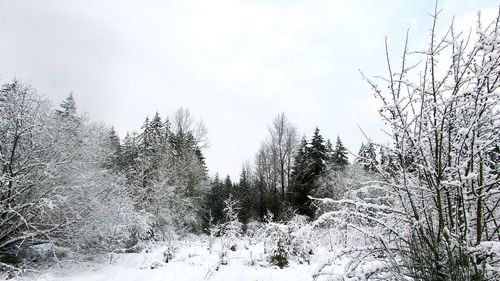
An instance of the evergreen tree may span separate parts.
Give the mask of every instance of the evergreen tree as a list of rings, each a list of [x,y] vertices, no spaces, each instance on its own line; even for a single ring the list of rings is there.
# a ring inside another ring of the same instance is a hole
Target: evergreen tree
[[[370,141],[366,145],[362,143],[358,154],[359,158],[358,157],[357,161],[363,168],[366,171],[376,172],[378,163],[377,158],[376,160],[377,157],[373,143]]]
[[[155,142],[154,141],[154,133],[150,124],[149,118],[147,116],[141,128],[142,130],[141,135],[140,133],[141,143],[138,158],[137,158],[139,166],[138,165],[140,180],[140,185],[145,191],[140,193],[146,194],[151,194],[150,189],[154,183],[158,181],[158,165]]]
[[[78,117],[77,112],[77,108],[75,100],[72,92],[60,105],[60,109],[55,109],[56,117],[58,123],[58,127],[57,127],[59,138],[63,138],[63,145],[72,146],[78,146],[82,145],[81,140],[81,127],[83,123],[82,118]]]
[[[213,224],[215,225],[223,222],[224,218],[224,212],[223,214],[224,206],[224,202],[229,195],[226,189],[224,183],[220,179],[217,173],[214,178],[210,183],[210,189],[206,197],[206,202],[205,204],[208,211],[205,216],[208,224],[210,219]]]
[[[121,162],[121,167],[122,171],[126,174],[128,179],[130,180],[129,176],[131,173],[133,168],[136,164],[137,159],[139,151],[139,142],[137,134],[135,133],[130,134],[128,131],[123,141],[123,143],[120,164]]]
[[[322,174],[326,167],[327,159],[328,161],[328,156],[324,140],[320,132],[319,128],[316,128],[313,136],[311,140],[309,148],[307,151],[307,157],[309,161],[310,169],[313,178],[317,178],[318,176]]]
[[[326,158],[327,164],[328,164],[332,163],[334,155],[334,151],[335,152],[332,144],[330,140],[331,139],[327,139],[325,146],[326,148]]]
[[[343,145],[341,141],[340,137],[337,137],[337,140],[335,148],[333,152],[332,159],[332,163],[334,170],[345,170],[345,169],[349,163],[347,155],[347,150]]]
[[[299,147],[295,156],[295,159],[294,163],[295,163],[292,173],[292,177],[296,178],[297,179],[298,178],[300,173],[306,171],[307,165],[307,159],[308,143],[305,137],[306,136],[304,136],[301,141]]]
[[[396,164],[397,162],[394,155],[392,154],[390,149],[381,146],[379,151],[380,159],[380,164],[382,171],[386,172],[391,177],[395,176],[395,174],[397,170]]]
[[[109,144],[108,142],[110,154],[104,162],[104,167],[112,170],[117,171],[121,170],[122,166],[122,147],[120,141],[120,139],[113,126],[109,131],[109,140],[108,138]]]
[[[246,225],[250,219],[252,215],[252,202],[253,196],[251,187],[250,174],[249,176],[250,171],[244,168],[242,170],[239,182],[237,186],[237,195],[235,198],[240,204],[240,208],[238,212],[238,216],[243,224]]]
[[[316,187],[316,180],[325,172],[327,164],[329,158],[326,145],[318,128],[316,128],[313,136],[309,144],[304,138],[301,142],[298,152],[295,159],[295,163],[292,174],[292,194],[293,192],[292,206],[296,208],[299,213],[313,218],[315,211],[315,207],[311,204],[311,200],[308,198]]]
[[[224,181],[224,188],[227,194],[233,194],[234,196],[234,191],[233,184],[229,175],[226,175],[226,177]]]
[[[56,110],[57,115],[64,117],[76,117],[77,113],[77,111],[76,104],[72,91],[69,96],[60,104],[61,109]]]

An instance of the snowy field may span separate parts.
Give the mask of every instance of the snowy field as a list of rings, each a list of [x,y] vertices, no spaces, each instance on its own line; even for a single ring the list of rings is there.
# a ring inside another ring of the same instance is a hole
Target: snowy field
[[[311,256],[310,265],[306,262],[300,263],[292,259],[289,260],[289,265],[282,269],[271,265],[266,257],[264,242],[252,241],[248,239],[243,239],[238,242],[238,249],[234,251],[228,251],[227,265],[222,265],[220,257],[222,242],[216,237],[210,252],[208,239],[192,239],[174,242],[169,245],[162,243],[151,245],[139,253],[115,254],[111,263],[109,261],[110,255],[104,255],[90,262],[72,262],[66,261],[62,263],[62,267],[55,265],[47,269],[37,272],[29,273],[22,277],[17,277],[9,280],[30,281],[109,281],[113,280],[120,281],[159,281],[174,280],[178,281],[187,280],[237,280],[241,281],[272,280],[302,281],[313,280],[313,275],[329,255],[326,249],[319,248],[317,253]],[[168,263],[164,261],[164,253],[173,252],[173,257]],[[342,267],[338,266],[337,273],[341,273]],[[334,277],[329,274],[329,278]]]

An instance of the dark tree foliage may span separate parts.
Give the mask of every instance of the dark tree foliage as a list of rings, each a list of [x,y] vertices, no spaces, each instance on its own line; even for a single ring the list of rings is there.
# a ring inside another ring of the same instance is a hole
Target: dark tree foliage
[[[373,143],[370,140],[366,145],[362,143],[362,144],[359,151],[358,156],[357,162],[361,165],[365,171],[376,172],[378,164],[377,157]]]
[[[117,133],[114,128],[113,126],[109,131],[109,137],[107,145],[109,146],[111,153],[105,160],[103,164],[103,167],[110,170],[116,171],[120,171],[123,165],[122,163],[123,157],[122,145],[121,144],[120,139]]]
[[[316,128],[313,136],[309,144],[304,137],[302,140],[298,152],[295,158],[295,163],[292,174],[292,194],[291,205],[296,208],[299,214],[306,215],[310,217],[314,217],[315,209],[311,204],[311,200],[308,198],[316,187],[315,182],[325,171],[328,163],[332,158],[330,153],[328,153],[328,145],[326,145],[322,136],[318,128]]]
[[[56,112],[57,115],[68,118],[72,118],[76,117],[77,112],[76,103],[72,93],[70,93],[70,94],[60,105],[60,109],[57,109]]]
[[[331,162],[335,170],[345,170],[349,163],[347,155],[347,150],[343,145],[341,141],[340,137],[337,137],[337,140],[336,144],[335,149],[333,152],[332,158]]]
[[[205,204],[205,208],[206,212],[205,217],[206,223],[210,222],[214,224],[218,224],[224,222],[224,201],[228,198],[230,189],[229,191],[219,177],[217,173],[215,177],[210,183],[210,189],[206,195]]]
[[[238,217],[245,226],[249,221],[253,214],[252,205],[253,197],[253,190],[251,185],[251,181],[249,171],[243,168],[241,174],[239,182],[235,187],[235,198],[239,203]]]

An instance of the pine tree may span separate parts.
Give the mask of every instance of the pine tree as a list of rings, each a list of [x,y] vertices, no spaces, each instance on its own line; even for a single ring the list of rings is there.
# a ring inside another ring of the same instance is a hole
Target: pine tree
[[[243,167],[241,174],[239,182],[237,186],[237,195],[235,198],[240,204],[240,208],[238,214],[238,216],[243,224],[246,225],[250,219],[252,215],[252,200],[253,196],[251,187],[250,174],[249,176],[250,171],[244,168]]]
[[[109,131],[109,140],[108,138],[109,144],[109,149],[111,153],[104,162],[104,167],[112,170],[117,171],[121,170],[123,165],[122,162],[122,147],[120,141],[120,139],[113,126]]]
[[[77,111],[76,104],[72,91],[67,98],[60,104],[61,109],[56,110],[56,112],[59,116],[66,117],[76,117]]]
[[[226,177],[224,181],[224,188],[227,194],[233,194],[234,192],[233,184],[229,175],[226,175]]]
[[[300,144],[296,156],[295,154],[294,166],[292,170],[292,181],[295,183],[299,182],[303,182],[305,176],[308,172],[307,157],[308,143],[305,137],[305,135],[302,139]]]
[[[373,143],[370,141],[366,145],[362,143],[358,154],[359,158],[357,160],[357,164],[358,162],[362,166],[365,171],[376,172],[377,170],[378,160],[377,162],[377,157]]]
[[[296,208],[299,214],[307,214],[307,204],[308,200],[307,196],[310,192],[308,176],[309,176],[308,159],[307,160],[308,143],[305,137],[302,138],[298,151],[295,157],[294,166],[292,172],[292,185],[291,187],[292,195],[290,199],[292,206]]]
[[[316,180],[325,172],[328,159],[327,146],[326,146],[318,128],[316,128],[313,136],[309,144],[304,138],[302,141],[295,159],[295,163],[292,174],[292,194],[293,192],[292,206],[297,208],[298,213],[312,217],[314,216],[315,210],[314,206],[311,205],[311,200],[308,198],[316,187]]]
[[[223,222],[224,216],[223,209],[224,211],[224,202],[229,194],[228,194],[224,184],[220,179],[217,173],[214,178],[210,183],[210,189],[206,197],[206,201],[205,205],[208,212],[205,217],[212,220],[211,223],[215,225]]]
[[[130,174],[131,170],[136,164],[137,159],[139,150],[139,141],[136,133],[129,134],[131,133],[127,132],[125,137],[123,140],[121,163],[122,170],[126,173],[127,177]]]
[[[59,137],[63,138],[68,142],[64,145],[73,146],[81,146],[81,139],[80,132],[83,121],[77,114],[77,108],[75,100],[72,92],[60,105],[60,109],[56,109],[55,111],[58,124]]]
[[[322,136],[320,132],[319,128],[316,128],[313,136],[310,143],[309,149],[307,152],[310,168],[310,172],[312,173],[312,177],[315,178],[322,174],[325,169],[328,158],[326,147]]]
[[[394,155],[393,155],[389,149],[382,146],[381,146],[379,151],[380,159],[380,163],[381,169],[391,177],[395,176],[395,174],[397,170],[396,164],[397,162]]]
[[[345,170],[345,169],[349,163],[347,155],[347,150],[343,145],[339,136],[337,139],[335,150],[333,152],[332,159],[332,163],[334,170]]]
[[[330,139],[327,139],[325,146],[326,150],[326,160],[327,164],[328,164],[332,163],[335,151],[331,142]]]

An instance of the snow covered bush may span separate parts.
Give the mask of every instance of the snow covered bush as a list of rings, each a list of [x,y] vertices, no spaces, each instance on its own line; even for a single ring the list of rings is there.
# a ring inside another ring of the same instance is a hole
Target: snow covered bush
[[[313,237],[312,228],[305,216],[295,215],[289,222],[281,223],[272,222],[272,220],[262,224],[261,228],[254,233],[258,240],[264,241],[264,253],[268,254],[268,258],[273,265],[275,260],[275,255],[279,254],[280,258],[286,257],[287,261],[291,259],[299,263],[308,263],[310,260],[310,255],[314,253],[315,246],[313,242]]]
[[[286,250],[282,240],[280,238],[277,242],[276,246],[273,250],[269,258],[270,259],[270,263],[279,267],[279,268],[283,268],[287,266],[288,264],[288,254]]]
[[[470,42],[451,26],[445,36],[438,38],[435,32],[438,11],[436,10],[428,49],[421,52],[410,53],[405,45],[401,67],[396,73],[387,55],[389,78],[381,80],[387,86],[381,87],[371,80],[367,79],[383,105],[379,113],[390,128],[393,144],[385,149],[392,162],[390,172],[379,164],[378,169],[384,180],[373,182],[357,190],[351,198],[330,201],[338,206],[352,206],[348,213],[338,210],[319,219],[324,221],[331,218],[338,219],[340,215],[348,219],[347,227],[365,234],[372,246],[356,247],[353,251],[362,252],[361,259],[375,258],[385,262],[385,268],[377,268],[372,278],[390,277],[398,279],[413,278],[419,280],[489,280],[499,278],[499,260],[488,255],[478,254],[478,247],[486,242],[497,243],[500,236],[497,219],[499,215],[498,172],[498,143],[500,143],[499,100],[500,72],[500,37],[498,20],[484,27],[479,20],[476,32]],[[423,63],[418,77],[412,73],[421,65],[409,66],[409,54],[421,57]]]
[[[500,138],[499,105],[500,69],[500,31],[499,18],[489,25],[484,25],[478,20],[476,33],[468,38],[457,32],[452,25],[443,37],[439,38],[435,32],[438,12],[436,8],[428,50],[410,53],[405,45],[401,66],[396,72],[387,51],[388,73],[387,78],[382,78],[383,87],[379,87],[375,82],[365,77],[382,103],[380,114],[390,129],[392,144],[383,148],[385,162],[375,166],[383,180],[367,182],[348,194],[346,198],[321,200],[334,206],[330,210],[317,219],[316,225],[332,223],[343,227],[350,233],[361,233],[351,245],[342,250],[340,254],[350,256],[353,262],[346,268],[346,276],[361,271],[365,278],[377,279],[452,280],[492,280],[500,278],[500,260],[485,245],[496,245],[500,238],[499,222],[500,208],[498,157]],[[409,59],[421,60],[422,64],[410,65]]]
[[[219,228],[221,235],[222,251],[222,255],[227,256],[227,248],[235,252],[237,248],[237,241],[243,234],[242,228],[243,226],[239,220],[237,214],[237,209],[238,201],[233,199],[230,195],[224,202],[225,207],[223,211],[225,217],[225,221]]]

